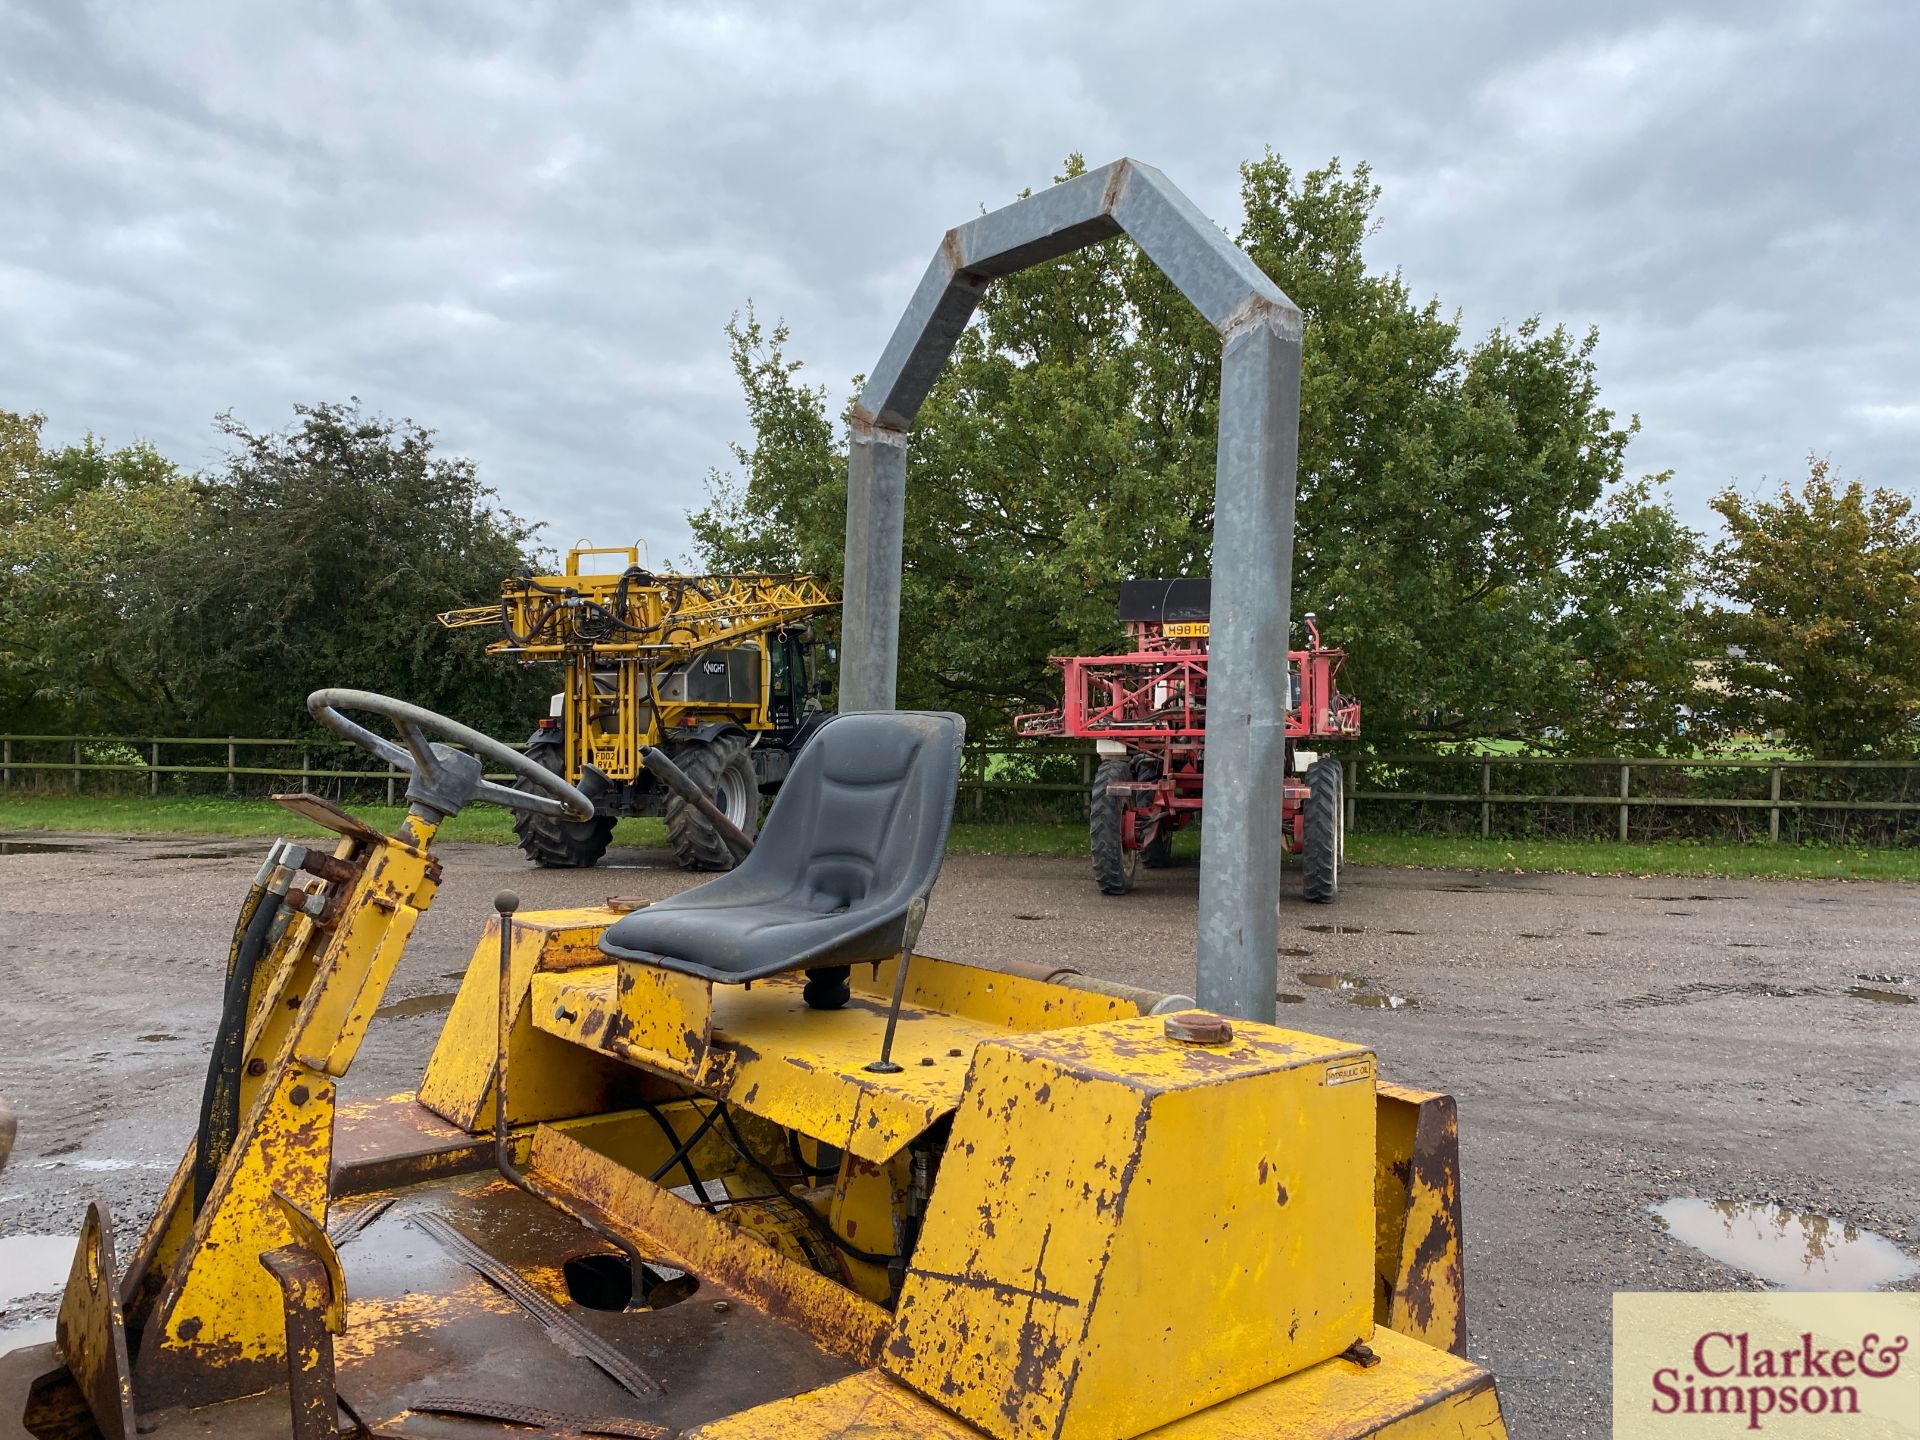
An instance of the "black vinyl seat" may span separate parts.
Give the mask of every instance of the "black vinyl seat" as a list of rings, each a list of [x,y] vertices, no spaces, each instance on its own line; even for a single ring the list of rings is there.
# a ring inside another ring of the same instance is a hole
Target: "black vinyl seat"
[[[910,901],[929,892],[940,871],[953,812],[964,736],[963,717],[948,712],[872,712],[840,715],[808,741],[782,786],[756,844],[737,869],[628,915],[604,931],[599,948],[610,957],[644,962],[724,983],[744,983],[783,972],[877,961],[899,952]]]

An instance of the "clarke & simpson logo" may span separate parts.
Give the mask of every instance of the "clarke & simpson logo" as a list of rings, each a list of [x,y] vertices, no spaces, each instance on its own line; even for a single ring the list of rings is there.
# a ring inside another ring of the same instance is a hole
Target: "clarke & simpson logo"
[[[1653,1414],[1731,1414],[1745,1417],[1747,1430],[1762,1430],[1769,1416],[1861,1415],[1861,1386],[1898,1376],[1909,1342],[1907,1335],[1887,1338],[1868,1332],[1853,1346],[1816,1345],[1812,1332],[1802,1332],[1797,1346],[1781,1349],[1755,1344],[1750,1333],[1713,1330],[1701,1335],[1692,1347],[1689,1365],[1659,1367],[1652,1376]]]
[[[1920,1440],[1920,1354],[1911,1347],[1920,1334],[1920,1295],[1874,1293],[1740,1292],[1708,1294],[1617,1294],[1614,1298],[1614,1440],[1692,1440],[1759,1433],[1789,1440]]]

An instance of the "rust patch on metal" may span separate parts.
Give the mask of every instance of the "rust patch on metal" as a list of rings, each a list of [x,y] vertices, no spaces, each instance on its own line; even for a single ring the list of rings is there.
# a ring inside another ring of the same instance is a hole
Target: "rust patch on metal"
[[[544,1185],[606,1232],[732,1293],[766,1314],[791,1323],[827,1353],[863,1366],[874,1364],[891,1321],[888,1312],[809,1267],[776,1252],[732,1222],[731,1211],[710,1214],[549,1126],[536,1129],[529,1168]]]
[[[620,1417],[580,1415],[527,1405],[518,1405],[454,1396],[428,1396],[409,1402],[408,1409],[416,1413],[493,1420],[516,1426],[530,1427],[559,1440],[596,1436],[632,1437],[636,1440],[671,1440],[674,1432],[665,1426],[646,1421]]]

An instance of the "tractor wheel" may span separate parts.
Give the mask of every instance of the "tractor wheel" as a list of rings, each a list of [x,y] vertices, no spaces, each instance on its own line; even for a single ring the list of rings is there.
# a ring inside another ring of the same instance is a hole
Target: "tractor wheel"
[[[1172,864],[1171,849],[1171,832],[1163,826],[1139,852],[1140,863],[1147,869],[1167,868]],[[1134,756],[1132,762],[1132,775],[1136,781],[1157,781],[1162,773],[1162,766],[1159,760],[1146,756]]]
[[[593,866],[606,852],[617,821],[613,815],[596,815],[592,820],[574,821],[517,810],[512,812],[512,826],[522,852],[537,865],[550,868],[584,868]],[[564,748],[557,743],[529,747],[527,756],[555,774],[564,774]],[[519,780],[513,788],[536,793],[530,781]]]
[[[671,747],[670,756],[704,793],[708,794],[733,823],[751,837],[757,832],[760,801],[757,776],[744,737],[724,734],[710,741],[692,741]],[[663,811],[670,844],[681,867],[691,870],[722,871],[733,868],[734,858],[718,831],[701,811],[675,793],[668,792]]]
[[[1304,844],[1302,858],[1304,899],[1311,903],[1331,903],[1337,898],[1340,869],[1344,846],[1344,805],[1342,769],[1338,760],[1328,757],[1316,760],[1307,771],[1309,794],[1304,803]]]
[[[1123,895],[1132,890],[1139,852],[1125,849],[1123,835],[1123,798],[1108,791],[1109,784],[1131,780],[1132,772],[1126,759],[1116,758],[1102,762],[1095,771],[1090,798],[1089,819],[1090,849],[1095,880],[1104,894]]]

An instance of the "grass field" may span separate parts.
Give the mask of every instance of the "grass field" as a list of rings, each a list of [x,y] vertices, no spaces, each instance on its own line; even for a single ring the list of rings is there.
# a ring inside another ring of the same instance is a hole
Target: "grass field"
[[[1920,882],[1920,851],[1746,845],[1589,843],[1354,834],[1348,840],[1348,863],[1394,867],[1622,874],[1845,879]],[[176,799],[0,796],[0,831],[60,830],[103,833],[250,836],[321,834],[321,830],[262,801],[219,798]],[[955,853],[1081,855],[1087,851],[1085,829],[1074,825],[956,823],[949,848]],[[499,807],[481,804],[453,819],[440,834],[446,841],[513,843],[509,812]],[[664,825],[657,819],[622,821],[615,838],[617,844],[654,847],[665,843]],[[356,806],[355,814],[390,833],[404,818],[401,807]],[[1190,830],[1176,837],[1175,854],[1190,861],[1199,854],[1199,834]]]

